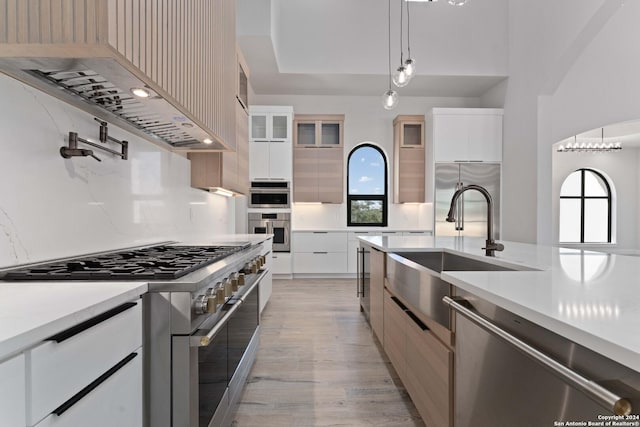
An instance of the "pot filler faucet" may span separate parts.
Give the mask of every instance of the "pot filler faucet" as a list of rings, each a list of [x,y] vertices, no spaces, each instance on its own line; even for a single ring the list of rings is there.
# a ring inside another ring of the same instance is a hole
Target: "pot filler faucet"
[[[486,247],[484,247],[486,256],[495,256],[495,251],[504,251],[504,244],[496,243],[493,236],[493,204],[491,195],[484,187],[472,184],[472,185],[465,186],[455,191],[452,198],[450,208],[446,220],[448,222],[455,222],[454,211],[457,200],[466,190],[475,190],[481,193],[485,198],[487,202],[487,232]]]

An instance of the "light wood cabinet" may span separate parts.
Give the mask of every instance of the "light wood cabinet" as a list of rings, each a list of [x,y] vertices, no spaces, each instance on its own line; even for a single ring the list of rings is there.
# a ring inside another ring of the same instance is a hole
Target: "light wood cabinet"
[[[438,340],[423,323],[414,316],[408,315],[406,331],[407,336],[406,367],[407,372],[405,386],[420,415],[427,426],[451,426],[453,418],[452,392],[453,376],[453,352]]]
[[[344,115],[308,115],[296,114],[294,121],[294,145],[297,147],[343,147],[343,131]]]
[[[385,263],[386,254],[370,246],[370,286],[369,290],[370,306],[370,322],[373,332],[380,342],[384,345],[384,282],[386,275],[386,261]]]
[[[235,107],[237,63],[236,59],[235,0],[192,0],[183,2],[152,0],[0,0],[0,57],[9,58],[23,57],[72,58],[108,58],[118,65],[118,72],[125,70],[179,110],[189,120],[228,148],[235,149],[236,128]],[[129,87],[119,88],[128,91]]]
[[[191,163],[191,187],[209,190],[221,188],[240,194],[248,194],[250,185],[249,176],[248,116],[241,104],[236,101],[237,125],[237,148],[235,152],[191,152],[186,154]]]
[[[343,192],[344,180],[343,115],[295,115],[294,122],[293,177],[294,187],[293,202],[343,203],[344,198]]]
[[[405,323],[406,323],[404,311],[406,308],[397,298],[393,296],[385,289],[384,291],[384,321],[383,325],[384,335],[383,347],[388,357],[403,383],[405,382],[407,374],[406,371],[406,348],[407,344],[406,329]]]
[[[424,135],[424,116],[412,115],[399,115],[394,120],[394,203],[423,203],[425,199],[425,158]]]
[[[453,350],[440,341],[420,319],[396,297],[384,288],[384,318],[383,322],[384,336],[384,350],[397,372],[426,425],[447,427],[453,426],[453,378],[454,356]],[[371,305],[373,313],[373,299]]]

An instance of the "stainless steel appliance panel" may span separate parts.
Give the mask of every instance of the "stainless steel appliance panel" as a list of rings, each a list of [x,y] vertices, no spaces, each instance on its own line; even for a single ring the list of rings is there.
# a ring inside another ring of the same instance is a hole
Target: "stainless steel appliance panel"
[[[445,221],[453,194],[457,189],[470,184],[480,185],[488,190],[492,197],[494,208],[494,235],[496,239],[500,238],[500,209],[501,203],[500,198],[501,192],[500,183],[501,165],[493,163],[436,163],[435,168],[435,199],[434,206],[435,236],[469,236],[486,237],[487,231],[487,204],[484,198],[479,192],[469,191],[462,195],[458,203],[456,215],[457,221],[452,224]]]
[[[507,341],[489,332],[456,311],[455,318],[456,347],[455,358],[455,427],[487,427],[515,425],[525,427],[553,426],[555,421],[599,421],[598,415],[611,415],[613,410],[605,408],[557,374],[544,367]],[[633,409],[638,407],[638,387],[640,383],[640,374],[511,313],[479,299],[473,295],[457,290],[457,295],[465,300],[464,305],[502,329],[597,384],[630,399]]]
[[[258,234],[273,234],[273,243],[272,250],[275,252],[290,252],[290,242],[291,230],[290,213],[285,212],[267,213],[252,212],[248,214],[248,227],[249,233]]]
[[[253,181],[249,191],[249,199],[248,208],[290,208],[291,204],[290,195],[290,188],[288,182],[269,182]]]

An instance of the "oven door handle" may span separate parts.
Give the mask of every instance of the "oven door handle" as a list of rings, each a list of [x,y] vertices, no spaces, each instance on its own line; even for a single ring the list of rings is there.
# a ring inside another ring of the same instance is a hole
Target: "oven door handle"
[[[239,308],[244,302],[246,298],[258,285],[267,272],[264,270],[251,286],[241,297],[237,299],[233,305],[206,335],[195,335],[190,337],[190,347],[205,347],[209,345],[213,339],[226,324],[230,318]]]

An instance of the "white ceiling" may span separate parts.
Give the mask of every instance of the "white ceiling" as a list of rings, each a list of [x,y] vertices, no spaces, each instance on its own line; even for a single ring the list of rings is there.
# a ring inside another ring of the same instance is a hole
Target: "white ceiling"
[[[249,65],[252,87],[257,94],[355,95],[381,95],[388,86],[388,3],[382,0],[237,0],[237,24],[239,44]],[[417,60],[417,74],[408,86],[398,90],[401,96],[436,96],[477,97],[507,77],[507,0],[469,0],[465,7],[452,7],[445,1],[434,3],[411,3],[411,40],[412,56]],[[391,0],[392,65],[395,69],[400,63],[400,0]]]

